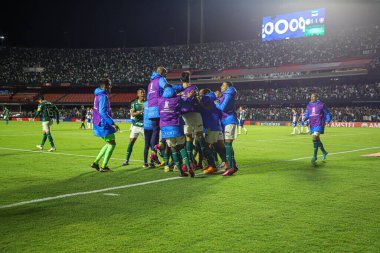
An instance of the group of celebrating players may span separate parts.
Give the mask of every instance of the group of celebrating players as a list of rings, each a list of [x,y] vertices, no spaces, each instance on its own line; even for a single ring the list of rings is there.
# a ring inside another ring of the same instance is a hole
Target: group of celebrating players
[[[145,140],[144,155],[144,168],[152,168],[157,165],[164,166],[164,171],[178,171],[181,177],[194,177],[196,169],[202,169],[204,174],[213,174],[222,169],[221,176],[231,176],[239,170],[235,159],[233,142],[242,129],[247,133],[244,123],[246,112],[241,106],[237,117],[235,102],[236,90],[231,82],[224,81],[219,90],[214,92],[209,89],[199,89],[190,82],[190,72],[183,72],[180,77],[181,84],[169,84],[166,79],[167,71],[164,67],[159,67],[152,74],[147,92],[141,87],[137,92],[137,98],[131,104],[131,115],[134,119],[130,135],[130,139],[126,153],[126,158],[122,166],[129,165],[133,147],[139,135],[143,136]],[[94,135],[102,138],[105,142],[91,167],[100,172],[109,172],[108,163],[116,146],[115,132],[120,130],[112,118],[110,104],[107,94],[111,92],[112,84],[110,79],[104,79],[99,82],[99,86],[95,91],[94,108],[87,115],[91,114],[93,126]],[[293,135],[299,122],[303,125],[312,136],[314,152],[311,162],[316,165],[318,149],[322,150],[322,161],[326,159],[327,153],[320,139],[320,134],[324,134],[324,126],[330,122],[331,116],[324,104],[318,100],[318,95],[313,93],[305,111],[302,110],[300,118],[293,109]],[[35,117],[42,116],[43,134],[42,144],[36,146],[42,150],[46,139],[50,140],[51,147],[50,151],[54,151],[55,147],[50,131],[53,117],[59,122],[59,113],[56,107],[41,96],[38,100],[39,106]],[[222,162],[217,166],[218,155]],[[161,163],[158,155],[164,159]],[[151,151],[148,163],[149,148]],[[306,126],[310,124],[310,131]],[[195,160],[198,154],[198,162]],[[84,116],[82,122],[84,126]]]
[[[133,126],[130,135],[130,140],[126,154],[126,159],[122,166],[128,166],[135,142],[140,134],[144,136],[145,141],[144,156],[144,167],[154,167],[156,163],[164,166],[164,171],[178,171],[181,177],[189,176],[194,177],[194,169],[201,168],[205,174],[212,174],[217,172],[216,159],[218,154],[222,162],[220,168],[224,168],[223,176],[230,176],[238,171],[232,144],[236,138],[238,121],[235,110],[235,97],[236,91],[231,82],[223,82],[220,92],[215,93],[208,89],[199,90],[196,86],[190,83],[190,72],[183,72],[180,78],[181,84],[169,84],[166,79],[167,70],[163,67],[159,67],[152,75],[147,94],[142,88],[137,91],[137,99],[131,103],[131,114],[134,118]],[[110,156],[116,144],[114,133],[120,128],[112,121],[107,93],[112,86],[111,80],[103,80],[95,93],[95,99],[93,111],[94,134],[103,138],[107,142],[100,152],[92,167],[99,171],[104,172],[111,171],[107,165]],[[198,155],[199,161],[197,164],[194,150]],[[159,161],[158,154],[163,157],[163,163]],[[151,150],[150,161],[148,162],[149,148]],[[104,155],[102,166],[98,164]]]

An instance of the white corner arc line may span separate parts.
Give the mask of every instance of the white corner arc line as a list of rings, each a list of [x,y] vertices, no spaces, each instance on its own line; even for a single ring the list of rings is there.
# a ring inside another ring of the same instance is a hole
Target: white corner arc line
[[[90,155],[86,155],[74,154],[58,152],[47,152],[38,150],[34,150],[20,149],[10,148],[0,147],[0,150],[7,150],[14,151],[27,152],[45,154],[59,155],[70,156],[82,157],[91,158],[96,158],[96,156]],[[111,156],[111,160],[122,160],[124,161],[126,159],[116,158],[112,158]],[[139,162],[143,162],[143,160],[129,160],[132,161]]]
[[[127,185],[113,187],[90,191],[73,193],[69,194],[60,195],[52,197],[49,197],[38,199],[27,201],[20,202],[7,205],[0,206],[0,209],[2,209],[20,206],[28,204],[43,202],[58,199],[82,195],[86,195],[90,194],[110,191],[115,190],[128,188],[145,185],[157,183],[179,179],[184,179],[181,177],[170,177],[172,178],[168,178],[150,181],[138,183]],[[329,153],[329,155],[334,155],[350,153],[374,149],[379,149],[380,147],[367,147],[369,148],[365,148],[353,150],[337,152],[333,153]],[[298,158],[287,160],[285,160],[285,162],[301,160],[308,159],[310,159],[310,157],[301,157],[303,158]],[[198,174],[202,174],[204,173],[200,173]]]

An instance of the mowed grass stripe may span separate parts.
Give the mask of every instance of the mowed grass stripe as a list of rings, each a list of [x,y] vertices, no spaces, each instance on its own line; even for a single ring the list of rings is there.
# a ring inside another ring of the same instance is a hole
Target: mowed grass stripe
[[[27,201],[20,202],[2,206],[0,206],[0,209],[10,208],[13,207],[36,203],[54,200],[82,195],[86,195],[91,194],[116,190],[128,188],[145,185],[158,183],[172,180],[183,179],[180,177],[172,177],[168,178],[150,181],[138,183],[127,185],[113,187],[101,189],[89,191],[73,193],[43,198]],[[330,155],[335,155],[351,153],[368,150],[380,148],[380,147],[370,147],[366,148],[338,152],[328,154]],[[283,162],[297,161],[300,160],[308,159],[311,157],[301,157],[283,161],[268,162],[267,164],[271,164]],[[266,166],[263,163],[262,166]],[[202,172],[198,174],[203,174]]]

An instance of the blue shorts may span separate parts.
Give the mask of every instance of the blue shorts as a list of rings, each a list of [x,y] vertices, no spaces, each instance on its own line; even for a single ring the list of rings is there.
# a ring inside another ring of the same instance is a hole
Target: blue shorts
[[[309,125],[308,121],[302,121],[301,124],[303,126],[308,126]]]
[[[297,126],[297,122],[292,122],[292,127],[296,127]]]
[[[245,120],[239,120],[239,126],[244,126],[244,124]]]
[[[316,126],[314,127],[310,127],[310,134],[313,134],[315,132],[319,132],[320,134],[324,134],[324,126]]]

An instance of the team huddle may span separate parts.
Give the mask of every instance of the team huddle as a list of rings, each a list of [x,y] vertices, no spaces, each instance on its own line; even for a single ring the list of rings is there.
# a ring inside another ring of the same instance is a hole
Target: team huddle
[[[153,168],[157,166],[164,166],[164,172],[175,171],[182,177],[195,177],[195,169],[202,169],[204,174],[213,174],[221,170],[221,176],[231,176],[239,170],[235,157],[233,143],[242,128],[247,135],[247,130],[244,126],[246,112],[242,106],[236,113],[235,102],[236,90],[231,82],[225,81],[221,85],[220,90],[200,89],[190,82],[190,72],[183,72],[180,77],[181,84],[169,84],[166,79],[167,71],[164,67],[158,67],[151,77],[147,92],[142,87],[137,92],[137,97],[131,104],[131,117],[133,117],[133,125],[131,129],[130,138],[126,153],[126,158],[121,166],[128,166],[134,145],[140,134],[143,136],[145,143],[143,155],[145,168]],[[92,120],[94,135],[102,138],[106,142],[91,166],[99,172],[109,172],[108,163],[116,146],[115,132],[120,130],[112,118],[110,103],[107,95],[111,92],[112,84],[110,79],[104,79],[99,82],[99,86],[95,91],[94,105],[92,111],[82,109],[82,124],[84,128],[85,118]],[[322,162],[326,159],[327,153],[320,139],[320,135],[324,133],[324,126],[330,122],[331,116],[324,104],[318,100],[318,95],[313,93],[305,111],[303,109],[300,117],[293,109],[292,122],[293,130],[292,134],[303,132],[303,126],[312,137],[314,152],[311,160],[312,164],[316,165],[318,149],[322,150]],[[43,136],[42,143],[36,147],[43,149],[45,142],[48,138],[51,145],[50,151],[56,150],[50,130],[53,117],[59,122],[59,113],[56,107],[41,96],[38,100],[39,106],[35,117],[42,116]],[[301,132],[296,128],[300,123],[302,127]]]
[[[181,84],[171,85],[166,81],[166,68],[160,67],[152,74],[147,95],[144,89],[138,89],[137,94],[137,99],[131,103],[131,115],[134,119],[125,161],[122,165],[127,167],[133,148],[134,144],[140,134],[145,138],[144,158],[144,167],[150,168],[160,165],[164,166],[164,171],[178,171],[181,177],[189,176],[194,177],[194,170],[202,169],[205,174],[212,174],[217,172],[216,159],[221,158],[219,169],[224,168],[223,176],[233,175],[238,169],[234,156],[232,144],[236,138],[238,121],[236,116],[234,100],[236,91],[231,83],[226,82],[222,84],[220,96],[208,89],[199,89],[190,83],[190,72],[181,73]],[[163,159],[162,163],[158,158],[159,154]],[[148,160],[149,148],[151,153]],[[195,159],[198,154],[198,161]]]

